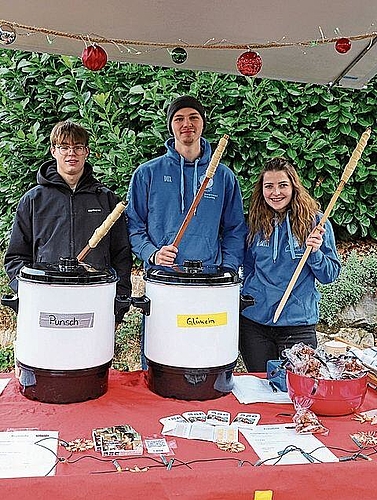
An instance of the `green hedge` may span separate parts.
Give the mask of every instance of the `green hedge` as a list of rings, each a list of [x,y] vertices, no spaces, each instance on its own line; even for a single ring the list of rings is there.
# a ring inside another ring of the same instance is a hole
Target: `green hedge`
[[[340,313],[348,306],[356,306],[363,297],[368,294],[377,297],[377,251],[372,252],[363,256],[359,256],[356,251],[352,251],[347,257],[342,259],[342,267],[340,275],[336,281],[327,285],[318,284],[318,288],[321,294],[321,297],[319,310],[321,323],[330,327],[337,326],[341,323]]]
[[[251,191],[259,171],[266,159],[276,155],[285,155],[295,162],[306,186],[325,209],[337,185],[344,168],[359,138],[367,126],[374,126],[377,106],[377,81],[372,82],[366,89],[354,91],[228,75],[109,62],[104,70],[95,73],[85,69],[78,58],[19,52],[5,49],[0,52],[0,248],[5,246],[17,202],[23,193],[35,183],[36,170],[49,155],[48,135],[57,121],[69,118],[78,121],[91,132],[91,161],[99,178],[124,198],[133,171],[137,165],[163,151],[163,144],[167,137],[166,109],[172,98],[187,92],[200,98],[208,110],[208,127],[205,136],[215,145],[225,132],[232,138],[222,159],[236,172],[240,181],[246,208]],[[377,196],[376,141],[373,133],[356,171],[343,191],[331,216],[338,238],[367,237],[377,238]]]

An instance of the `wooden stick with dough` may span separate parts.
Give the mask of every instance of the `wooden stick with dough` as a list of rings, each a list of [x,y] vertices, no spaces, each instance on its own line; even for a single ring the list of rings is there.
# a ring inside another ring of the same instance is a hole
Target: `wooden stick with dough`
[[[317,227],[318,231],[321,226],[323,227],[328,218],[330,213],[344,186],[355,169],[357,164],[366,145],[371,133],[371,129],[368,127],[362,135],[347,164],[342,175],[341,180],[326,209]],[[273,319],[273,323],[277,322],[284,307],[299,276],[309,255],[312,251],[312,247],[308,246],[300,260],[298,265],[278,306]]]
[[[82,262],[90,251],[92,249],[96,247],[100,241],[108,232],[114,224],[119,218],[123,212],[125,210],[126,206],[125,202],[121,201],[116,206],[101,225],[96,229],[87,244],[77,257],[78,261]]]

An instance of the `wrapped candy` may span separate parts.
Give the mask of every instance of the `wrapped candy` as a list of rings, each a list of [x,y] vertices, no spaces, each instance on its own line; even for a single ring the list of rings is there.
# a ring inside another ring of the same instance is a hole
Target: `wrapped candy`
[[[320,347],[315,349],[302,343],[297,343],[289,349],[285,349],[282,354],[286,357],[289,362],[288,369],[297,374],[317,379],[322,379],[335,380],[357,378],[364,376],[366,370],[354,355],[341,355],[336,357],[328,354]]]
[[[299,398],[295,398],[294,404],[296,412],[293,417],[293,421],[296,425],[295,429],[298,434],[318,434],[327,435],[329,431],[319,420],[315,413],[309,409],[311,403],[311,399]]]

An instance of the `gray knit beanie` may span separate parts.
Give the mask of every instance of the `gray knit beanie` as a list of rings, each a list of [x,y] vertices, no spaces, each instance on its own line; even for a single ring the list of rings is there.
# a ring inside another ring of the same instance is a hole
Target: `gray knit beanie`
[[[203,120],[203,132],[206,125],[206,119],[204,107],[202,105],[197,99],[193,97],[188,95],[184,95],[175,99],[169,106],[167,113],[167,124],[170,134],[173,134],[171,124],[174,114],[178,111],[183,108],[192,108],[199,112]]]

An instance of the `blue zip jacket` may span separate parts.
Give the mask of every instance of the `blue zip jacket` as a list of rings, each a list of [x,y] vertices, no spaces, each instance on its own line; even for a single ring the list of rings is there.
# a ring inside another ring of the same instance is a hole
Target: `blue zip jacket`
[[[252,243],[247,249],[244,264],[244,281],[242,294],[252,296],[256,303],[243,310],[242,314],[249,319],[262,325],[279,326],[292,326],[313,325],[317,323],[319,318],[319,304],[320,294],[316,288],[315,281],[325,284],[333,282],[339,275],[341,266],[336,250],[334,234],[331,224],[327,221],[324,226],[326,231],[323,236],[323,242],[318,252],[311,252],[285,305],[277,322],[273,324],[273,318],[280,301],[305,250],[307,245],[300,246],[297,240],[293,235],[289,221],[289,213],[282,223],[275,226],[269,242],[259,232],[255,237]]]
[[[134,172],[129,188],[127,210],[129,233],[132,249],[136,256],[144,261],[146,268],[152,254],[162,247],[173,242],[182,223],[203,180],[212,155],[210,144],[201,137],[202,156],[194,162],[188,162],[174,149],[174,139],[170,138],[165,144],[167,150],[166,154],[140,165]],[[243,212],[242,199],[238,182],[232,171],[220,162],[213,178],[209,182],[197,208],[179,244],[176,264],[182,264],[184,260],[201,260],[204,265],[220,265],[237,270],[242,263],[247,229]]]

